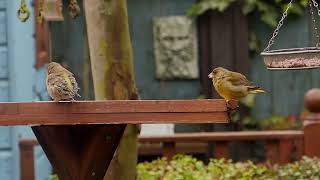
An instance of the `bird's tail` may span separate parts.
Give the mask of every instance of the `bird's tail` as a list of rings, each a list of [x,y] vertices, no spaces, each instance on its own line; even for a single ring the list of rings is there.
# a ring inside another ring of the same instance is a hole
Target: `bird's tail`
[[[248,89],[249,93],[251,94],[266,93],[266,91],[259,87],[255,86],[249,86]]]

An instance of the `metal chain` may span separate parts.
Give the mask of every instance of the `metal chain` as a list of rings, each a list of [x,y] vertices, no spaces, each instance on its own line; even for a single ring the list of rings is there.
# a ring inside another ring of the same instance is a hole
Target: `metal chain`
[[[278,24],[275,30],[272,35],[271,39],[270,39],[268,44],[266,48],[265,48],[263,52],[271,50],[270,49],[270,48],[274,43],[275,39],[277,36],[281,27],[282,27],[284,20],[288,15],[288,12],[292,5],[293,0],[290,0],[290,1],[287,7],[282,16],[282,17],[278,23]]]
[[[318,3],[314,0],[312,0],[314,7],[316,7],[318,15],[320,16],[320,11],[318,5]]]
[[[36,18],[37,22],[37,23],[41,24],[43,22],[44,16],[44,2],[43,1],[45,0],[39,0],[38,3],[38,14]]]
[[[311,17],[314,30],[314,34],[316,38],[316,47],[319,47],[320,45],[320,38],[318,29],[315,18],[312,4],[312,1],[310,0],[309,3]],[[318,15],[320,11],[319,11],[317,2],[315,2],[314,5],[318,10]]]

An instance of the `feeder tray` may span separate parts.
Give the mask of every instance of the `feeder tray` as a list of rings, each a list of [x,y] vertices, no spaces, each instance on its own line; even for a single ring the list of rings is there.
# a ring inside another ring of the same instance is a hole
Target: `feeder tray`
[[[320,48],[316,47],[307,47],[303,48],[296,48],[284,49],[274,50],[263,52],[261,54],[263,58],[264,62],[267,67],[267,69],[274,70],[294,70],[309,69],[320,68]]]
[[[282,26],[288,14],[289,10],[293,5],[293,0],[290,0],[288,5],[282,16],[282,17],[273,33],[271,38],[267,46],[261,54],[261,55],[268,70],[296,70],[311,69],[320,68],[320,37],[316,21],[315,12],[314,8],[320,17],[320,10],[318,4],[315,0],[309,0],[310,11],[313,23],[314,31],[314,35],[317,42],[315,46],[313,47],[294,48],[286,49],[270,50],[271,46],[275,43],[275,39],[279,33]]]

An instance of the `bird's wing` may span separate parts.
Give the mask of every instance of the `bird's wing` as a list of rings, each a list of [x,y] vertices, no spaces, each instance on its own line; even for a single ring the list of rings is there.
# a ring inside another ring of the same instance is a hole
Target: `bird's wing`
[[[67,87],[69,91],[73,92],[74,89],[73,86],[71,79],[71,77],[72,77],[74,76],[67,74],[69,73],[64,72],[62,73],[63,79],[64,80],[66,84],[66,88]]]
[[[80,89],[78,86],[78,82],[77,84],[76,80],[73,75],[69,75],[69,78],[73,87],[73,91],[77,96],[82,97],[78,94],[78,90]]]
[[[51,86],[55,87],[61,95],[65,95],[69,96],[74,94],[72,87],[71,89],[70,88],[70,82],[69,78],[65,78],[62,73],[53,73],[48,76],[48,85]],[[71,85],[72,86],[72,83]]]
[[[229,76],[227,76],[227,80],[233,84],[231,85],[237,86],[241,85],[246,86],[251,86],[252,84],[245,76],[239,73],[235,72],[230,72]]]

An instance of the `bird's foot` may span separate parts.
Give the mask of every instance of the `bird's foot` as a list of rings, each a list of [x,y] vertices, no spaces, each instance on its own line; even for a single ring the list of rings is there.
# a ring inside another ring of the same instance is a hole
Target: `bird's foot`
[[[230,110],[234,110],[238,108],[239,107],[238,102],[237,100],[226,100],[226,104],[228,109]]]

